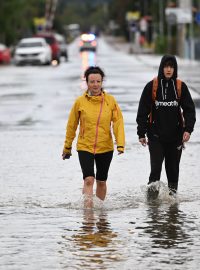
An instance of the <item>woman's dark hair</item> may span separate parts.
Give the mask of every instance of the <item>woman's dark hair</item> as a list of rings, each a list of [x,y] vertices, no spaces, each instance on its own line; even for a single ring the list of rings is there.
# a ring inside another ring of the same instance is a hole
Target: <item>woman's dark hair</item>
[[[88,78],[90,74],[100,74],[102,78],[102,80],[104,79],[105,75],[103,71],[100,67],[96,66],[92,66],[88,67],[85,71],[84,76],[85,77],[87,82],[88,82]]]
[[[174,68],[174,64],[173,60],[166,60],[168,61],[164,62],[164,67],[168,67],[169,66],[173,68]]]

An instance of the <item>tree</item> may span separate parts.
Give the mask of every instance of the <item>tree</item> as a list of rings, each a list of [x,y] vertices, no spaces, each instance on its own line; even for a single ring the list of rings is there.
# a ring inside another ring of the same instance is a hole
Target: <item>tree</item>
[[[36,16],[40,16],[40,15],[44,16],[45,10],[45,0],[28,0],[30,1],[24,0],[0,0],[0,22],[1,28],[0,37],[0,41],[8,45],[14,44],[21,38],[25,36],[30,36],[34,30],[33,19]]]

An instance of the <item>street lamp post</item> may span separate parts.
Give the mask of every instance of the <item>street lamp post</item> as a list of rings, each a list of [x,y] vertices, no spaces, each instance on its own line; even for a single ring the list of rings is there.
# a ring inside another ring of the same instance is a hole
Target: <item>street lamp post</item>
[[[179,23],[178,28],[178,42],[179,46],[178,47],[179,54],[183,59],[185,56],[185,50],[186,32],[186,22],[183,21],[182,23]],[[193,23],[192,14],[191,16],[191,21],[187,23],[189,23],[189,45],[190,49],[189,54],[190,59],[194,59],[194,51],[193,32]],[[191,0],[179,0],[179,8],[186,11],[192,12],[192,5]]]
[[[159,3],[159,32],[160,36],[163,36],[164,32],[163,23],[163,0],[158,1]]]

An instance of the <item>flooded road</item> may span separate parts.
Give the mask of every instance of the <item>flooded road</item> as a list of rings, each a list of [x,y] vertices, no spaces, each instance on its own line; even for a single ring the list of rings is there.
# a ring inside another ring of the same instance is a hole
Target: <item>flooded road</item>
[[[157,201],[150,203],[146,202],[146,186],[149,174],[149,158],[148,149],[141,147],[138,143],[135,120],[138,103],[142,89],[147,82],[156,75],[160,57],[156,56],[130,55],[114,50],[102,40],[99,41],[97,54],[85,52],[79,54],[76,42],[69,46],[69,62],[63,62],[59,67],[18,67],[12,66],[0,67],[0,207],[0,270],[74,269],[154,269],[198,269],[200,262],[199,252],[200,246],[200,186],[199,177],[200,173],[199,154],[200,150],[199,97],[200,82],[199,78],[200,64],[188,63],[180,60],[180,78],[189,83],[192,95],[197,105],[197,121],[194,132],[182,155],[178,196],[174,198],[168,197],[166,175],[162,173],[161,192]],[[65,127],[69,111],[76,97],[82,94],[86,86],[82,78],[83,70],[89,65],[100,65],[107,75],[104,84],[105,89],[115,96],[124,114],[127,144],[125,155],[119,156],[115,153],[110,170],[108,182],[108,194],[104,204],[94,197],[94,209],[83,209],[82,177],[75,148],[75,140],[71,159],[63,161],[61,157],[65,133]]]

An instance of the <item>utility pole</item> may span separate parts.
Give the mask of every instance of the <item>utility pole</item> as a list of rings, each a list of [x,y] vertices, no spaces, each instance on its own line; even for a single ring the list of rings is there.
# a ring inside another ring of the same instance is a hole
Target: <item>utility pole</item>
[[[47,31],[51,31],[52,27],[53,27],[53,22],[55,15],[56,8],[58,0],[46,0],[45,17],[46,22],[45,29]]]
[[[163,0],[159,0],[159,32],[160,36],[162,36],[163,38],[164,32],[164,26],[163,28],[164,23],[163,22],[164,14],[163,10],[164,10],[163,4]]]
[[[178,55],[183,58],[185,58],[185,51],[186,37],[186,23],[183,22],[178,24],[178,44],[177,42]],[[184,9],[182,10],[187,10],[192,12],[192,7],[191,0],[179,0],[179,8]],[[190,40],[190,58],[194,58],[193,40],[193,33],[192,20],[190,23],[190,34],[189,32]]]

